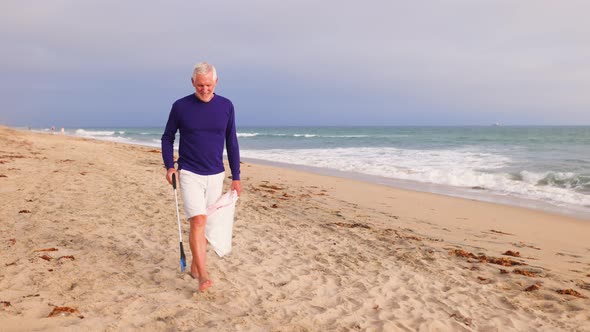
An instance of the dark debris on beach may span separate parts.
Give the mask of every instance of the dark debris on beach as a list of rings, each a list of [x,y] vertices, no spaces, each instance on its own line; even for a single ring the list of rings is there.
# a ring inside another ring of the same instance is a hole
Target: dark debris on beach
[[[330,225],[334,225],[339,227],[350,228],[361,228],[370,229],[371,227],[365,224],[359,223],[351,223],[353,224],[348,223],[337,222],[329,224]]]
[[[451,255],[459,257],[475,259],[477,261],[483,263],[490,263],[505,266],[527,265],[524,263],[515,261],[511,259],[503,257],[500,258],[483,255],[484,254],[476,255],[461,249],[454,249],[449,252],[450,256]]]
[[[524,291],[529,292],[535,291],[540,289],[541,285],[540,283],[536,283],[524,289]]]
[[[509,250],[502,254],[503,255],[515,257],[521,257],[520,252],[516,251],[513,251]]]
[[[525,270],[517,269],[516,269],[512,271],[514,272],[512,273],[517,274],[523,275],[529,277],[538,277],[538,274],[535,272]]]
[[[80,313],[78,309],[69,307],[62,307],[56,306],[47,317],[65,316],[76,315],[78,318],[82,319],[85,317],[80,314]]]
[[[583,295],[575,290],[571,289],[565,289],[563,290],[556,290],[556,292],[560,294],[574,296],[580,298],[586,299],[587,297]]]

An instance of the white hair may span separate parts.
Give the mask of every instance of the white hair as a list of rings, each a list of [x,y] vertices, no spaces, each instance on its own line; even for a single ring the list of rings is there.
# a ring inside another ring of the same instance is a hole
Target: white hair
[[[193,72],[192,76],[193,80],[196,79],[196,75],[199,74],[204,75],[202,74],[207,74],[211,72],[213,73],[213,80],[216,81],[217,79],[217,75],[216,70],[214,66],[206,62],[200,62],[194,66]]]

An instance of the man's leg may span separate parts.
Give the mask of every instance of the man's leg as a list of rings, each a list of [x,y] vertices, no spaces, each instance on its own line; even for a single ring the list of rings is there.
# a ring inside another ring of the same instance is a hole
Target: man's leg
[[[212,281],[209,278],[206,268],[206,251],[207,241],[205,237],[205,227],[207,216],[205,215],[198,215],[190,219],[190,226],[189,241],[193,259],[192,258],[191,271],[192,277],[198,278],[199,282],[199,290],[204,291],[212,285]]]

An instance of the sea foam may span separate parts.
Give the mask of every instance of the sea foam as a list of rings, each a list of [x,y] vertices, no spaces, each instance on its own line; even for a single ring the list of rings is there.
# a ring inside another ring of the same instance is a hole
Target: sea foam
[[[516,196],[528,199],[540,199],[557,204],[590,205],[590,196],[569,189],[574,185],[577,176],[572,173],[538,173],[523,171],[518,179],[505,169],[510,165],[511,159],[502,155],[465,150],[418,150],[391,148],[336,148],[334,149],[298,149],[244,150],[241,154],[245,157],[297,165],[317,167],[382,177],[458,187],[484,189],[495,194]],[[558,179],[562,182],[550,180]]]
[[[111,136],[115,134],[115,131],[97,131],[81,129],[77,129],[75,132],[75,135],[80,136],[87,136],[91,137],[100,136]]]

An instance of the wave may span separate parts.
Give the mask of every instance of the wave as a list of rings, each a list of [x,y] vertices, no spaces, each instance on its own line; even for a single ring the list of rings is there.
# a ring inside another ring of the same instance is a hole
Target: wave
[[[558,172],[536,173],[523,171],[515,175],[506,171],[512,162],[510,158],[498,154],[464,150],[417,150],[390,148],[338,148],[334,149],[305,149],[243,150],[241,156],[296,165],[317,167],[403,180],[457,187],[484,189],[497,194],[512,195],[529,199],[538,199],[556,204],[590,205],[590,196],[583,193],[590,191],[589,177],[584,175]]]
[[[365,135],[327,135],[321,137],[332,138],[364,138],[371,137],[375,137],[377,136]]]
[[[487,153],[449,150],[444,151],[415,150],[391,148],[337,148],[333,149],[301,149],[285,150],[281,149],[265,150],[242,150],[242,155],[246,157],[282,162],[291,164],[329,168],[380,176],[463,186],[473,186],[485,184],[464,172],[478,170],[482,179],[490,175],[482,172],[505,167],[511,159],[506,157]]]
[[[266,133],[237,133],[237,137],[255,137],[259,136],[274,137],[292,137],[315,138],[361,138],[376,137],[380,136],[364,135],[331,135],[309,134],[288,134]],[[386,137],[391,137],[390,135]]]
[[[115,131],[94,131],[82,129],[78,129],[75,131],[75,135],[82,136],[111,136],[115,134]]]
[[[514,180],[520,181],[537,186],[547,186],[561,188],[578,190],[584,192],[590,192],[590,175],[584,175],[571,172],[555,172],[551,171],[545,172],[531,172],[525,170],[513,175]]]

